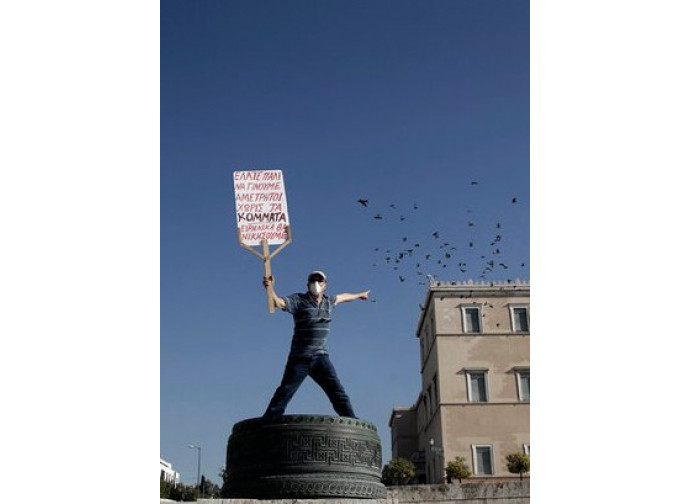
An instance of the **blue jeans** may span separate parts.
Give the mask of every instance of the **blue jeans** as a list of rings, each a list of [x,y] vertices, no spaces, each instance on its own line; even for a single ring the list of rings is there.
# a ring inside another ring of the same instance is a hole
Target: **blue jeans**
[[[265,417],[283,415],[288,404],[306,377],[310,376],[324,390],[338,415],[346,417],[356,418],[348,396],[338,378],[335,370],[327,354],[308,357],[297,357],[289,356],[285,368],[281,383],[275,392],[264,414]]]

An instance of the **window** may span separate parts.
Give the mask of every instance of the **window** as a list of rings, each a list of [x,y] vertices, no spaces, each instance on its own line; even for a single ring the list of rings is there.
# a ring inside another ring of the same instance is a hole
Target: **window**
[[[475,371],[468,371],[466,375],[467,379],[468,398],[469,402],[488,402],[488,398],[487,377],[488,371],[484,370],[477,370]]]
[[[518,392],[518,400],[522,402],[530,402],[530,369],[516,369],[516,376]]]
[[[430,342],[431,340],[429,332],[429,325],[426,325],[423,332],[423,335],[420,336],[420,348],[421,360],[422,366],[428,354],[430,347]]]
[[[529,332],[529,322],[528,311],[527,307],[519,306],[513,306],[515,307],[510,307],[511,311],[511,317],[513,328],[513,332]]]
[[[523,444],[523,450],[525,455],[530,456],[530,444]]]
[[[481,320],[479,307],[462,307],[463,317],[463,331],[466,333],[481,333],[480,318]]]
[[[440,400],[437,375],[435,374],[432,379],[433,383],[433,388],[434,388],[437,405],[440,405],[441,401]]]
[[[475,475],[493,475],[493,463],[492,446],[488,445],[481,446],[479,445],[473,445],[472,447],[474,462],[474,471]]]

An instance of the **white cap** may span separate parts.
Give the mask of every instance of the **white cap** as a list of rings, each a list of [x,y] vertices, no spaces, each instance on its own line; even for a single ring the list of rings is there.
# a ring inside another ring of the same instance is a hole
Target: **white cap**
[[[324,272],[317,270],[316,271],[312,271],[308,276],[308,282],[310,278],[315,275],[319,275],[323,277],[324,281],[327,281],[327,278]]]

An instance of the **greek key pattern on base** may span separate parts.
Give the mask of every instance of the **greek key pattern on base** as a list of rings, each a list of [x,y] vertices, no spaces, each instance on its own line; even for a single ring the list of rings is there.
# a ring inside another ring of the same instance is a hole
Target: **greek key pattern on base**
[[[326,435],[303,435],[288,436],[284,441],[285,450],[283,456],[283,460],[288,463],[309,463],[313,462],[344,465],[345,466],[380,467],[381,452],[371,443],[350,438],[334,437]]]
[[[357,439],[356,436],[345,436],[336,434],[283,432],[270,432],[241,440],[232,438],[228,455],[229,467],[244,467],[248,469],[258,463],[276,463],[288,467],[297,464],[307,466],[316,465],[320,467],[330,466],[372,469],[380,471],[382,462],[381,444],[377,440]]]

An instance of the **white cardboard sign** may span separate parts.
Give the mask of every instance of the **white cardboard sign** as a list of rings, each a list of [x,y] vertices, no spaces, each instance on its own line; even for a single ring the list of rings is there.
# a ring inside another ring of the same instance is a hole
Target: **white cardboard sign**
[[[241,241],[249,246],[260,245],[262,240],[266,238],[268,245],[276,245],[284,243],[287,239],[286,227],[289,223],[287,204],[283,175],[281,170],[253,170],[249,171],[234,171],[233,176],[237,224]]]

